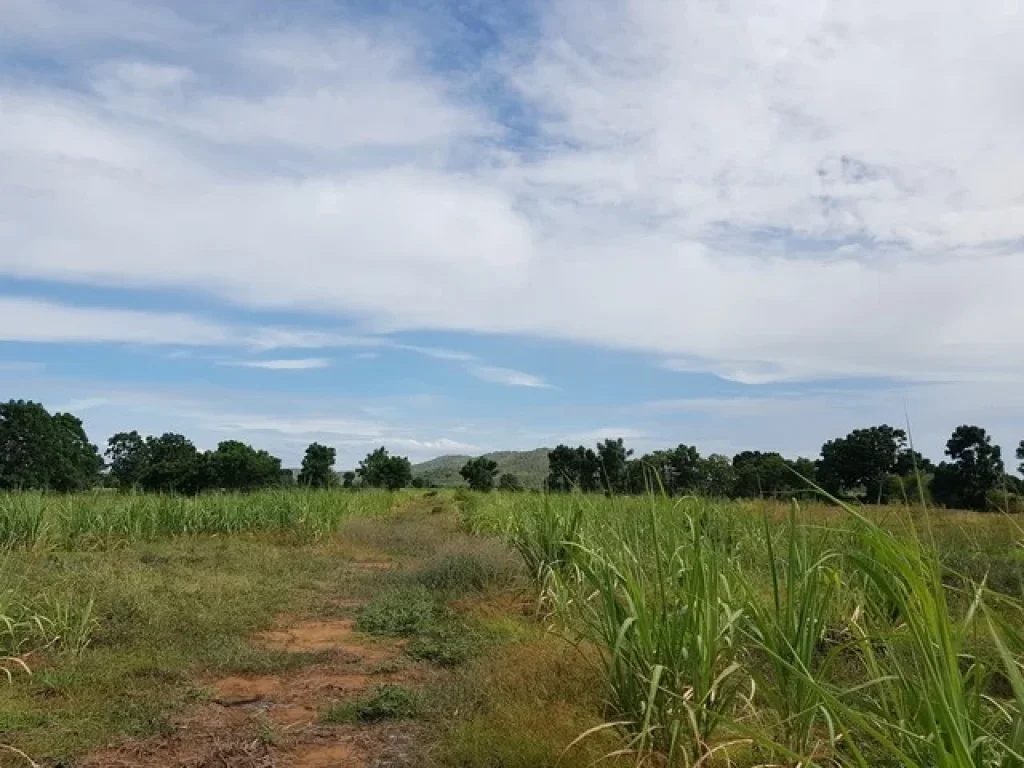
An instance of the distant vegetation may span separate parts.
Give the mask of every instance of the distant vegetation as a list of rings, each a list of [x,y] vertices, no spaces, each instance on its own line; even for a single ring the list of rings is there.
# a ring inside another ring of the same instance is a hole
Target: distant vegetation
[[[497,464],[499,475],[511,474],[518,480],[522,487],[528,490],[539,490],[543,488],[549,472],[548,458],[549,448],[540,448],[530,451],[505,451],[483,454],[483,458],[491,460]],[[413,466],[414,477],[422,478],[424,485],[435,487],[457,487],[466,485],[460,471],[472,457],[465,455],[450,455],[436,458]]]
[[[183,435],[172,433],[146,437],[135,431],[113,434],[103,454],[88,439],[80,420],[70,413],[51,414],[37,403],[13,400],[0,405],[0,490],[82,491],[101,485],[121,490],[193,495],[210,490],[243,492],[297,485],[306,488],[384,488],[467,486],[475,490],[536,490],[631,495],[652,493],[727,498],[793,498],[825,491],[836,499],[868,504],[921,503],[964,509],[1024,511],[1024,482],[1006,471],[1000,450],[983,428],[972,425],[957,426],[947,443],[944,461],[936,465],[913,449],[904,430],[883,425],[857,430],[823,444],[819,458],[788,458],[774,452],[745,451],[730,457],[718,454],[702,456],[695,446],[685,444],[636,456],[621,438],[604,440],[595,447],[559,445],[551,450],[491,453],[480,457],[446,456],[413,467],[407,457],[391,455],[384,446],[370,452],[353,472],[335,472],[336,449],[313,442],[307,449],[299,473],[283,469],[280,459],[237,440],[226,440],[210,451],[201,451]],[[1023,440],[1015,453],[1024,462]]]

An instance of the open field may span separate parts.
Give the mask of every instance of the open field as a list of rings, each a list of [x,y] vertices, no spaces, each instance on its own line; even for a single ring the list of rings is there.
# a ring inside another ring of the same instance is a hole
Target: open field
[[[95,494],[64,496],[21,494],[0,497],[0,654],[10,675],[0,695],[0,765],[93,766],[586,766],[605,754],[626,750],[608,764],[996,766],[1024,764],[1024,687],[1019,668],[1024,535],[1012,517],[881,508],[864,517],[852,509],[678,499],[524,494],[291,492],[188,498]]]

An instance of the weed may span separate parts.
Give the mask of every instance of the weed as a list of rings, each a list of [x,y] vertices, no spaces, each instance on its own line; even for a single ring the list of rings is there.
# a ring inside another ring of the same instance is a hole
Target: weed
[[[452,667],[463,663],[479,653],[484,643],[484,639],[479,632],[469,627],[450,620],[427,633],[416,637],[410,643],[406,651],[412,658],[429,661],[443,667]]]
[[[323,714],[322,719],[325,723],[336,724],[359,722],[378,722],[388,720],[412,719],[418,717],[423,711],[423,695],[419,692],[401,685],[385,684],[377,687],[364,696],[332,706]]]
[[[390,636],[407,636],[424,633],[436,627],[442,615],[442,610],[435,598],[425,587],[417,585],[393,589],[374,599],[359,610],[355,626],[358,630],[372,634]]]
[[[430,589],[457,595],[482,591],[490,587],[502,587],[514,583],[523,571],[520,562],[514,554],[498,541],[482,538],[455,546],[450,545],[425,563],[413,575],[414,580]]]

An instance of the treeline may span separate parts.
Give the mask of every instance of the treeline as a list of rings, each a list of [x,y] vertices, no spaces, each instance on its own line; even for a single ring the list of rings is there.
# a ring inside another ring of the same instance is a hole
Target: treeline
[[[1000,450],[981,426],[957,426],[946,445],[945,460],[936,465],[911,448],[905,430],[883,425],[857,430],[823,444],[819,458],[788,459],[775,452],[745,451],[730,457],[714,453],[704,458],[695,447],[683,444],[637,457],[621,438],[604,440],[595,447],[559,445],[549,452],[546,491],[620,494],[665,493],[737,498],[788,498],[817,494],[816,486],[839,498],[874,504],[920,500],[952,508],[1024,510],[1024,481],[1006,473]],[[281,459],[237,440],[222,441],[213,451],[201,451],[182,434],[144,436],[135,430],[111,436],[103,453],[89,441],[80,419],[69,413],[50,414],[41,404],[15,399],[0,405],[0,490],[41,489],[68,493],[103,485],[124,490],[193,494],[211,490],[247,491],[281,485],[363,487],[394,489],[425,486],[423,478],[414,478],[409,458],[391,455],[383,446],[369,453],[356,469],[339,476],[335,471],[336,449],[315,442],[308,446],[298,473],[282,468]],[[518,478],[508,473],[498,476],[498,464],[485,456],[467,461],[459,474],[475,490],[522,491]],[[1016,450],[1016,457],[1024,463],[1024,439]]]
[[[671,450],[659,450],[636,458],[620,439],[608,439],[591,448],[560,445],[549,453],[549,473],[546,483],[548,491],[561,492],[575,490],[616,494],[666,493],[738,498],[768,497],[782,499],[818,494],[818,487],[835,497],[872,504],[924,501],[952,508],[1024,511],[1024,480],[1006,473],[1000,449],[982,427],[964,425],[956,428],[947,442],[944,461],[936,465],[910,447],[906,431],[883,425],[853,431],[846,436],[825,442],[818,459],[800,458],[790,460],[775,452],[745,451],[730,457],[715,453],[703,458],[695,447],[682,444]],[[1024,439],[1015,454],[1024,463]]]
[[[61,492],[81,491],[98,486],[150,492],[194,494],[212,490],[245,491],[296,484],[307,487],[360,486],[397,489],[413,484],[410,460],[404,457],[392,456],[382,447],[368,454],[356,470],[339,477],[334,470],[336,452],[333,447],[313,443],[307,447],[299,473],[282,468],[282,459],[237,440],[222,441],[213,451],[201,451],[187,438],[177,432],[145,437],[136,431],[117,433],[110,438],[103,453],[89,441],[80,419],[69,413],[50,414],[42,405],[31,401],[13,400],[0,404],[0,490],[49,490]]]

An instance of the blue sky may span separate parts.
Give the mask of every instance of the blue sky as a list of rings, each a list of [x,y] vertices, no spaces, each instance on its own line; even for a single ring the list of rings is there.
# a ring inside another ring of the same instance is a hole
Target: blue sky
[[[280,3],[114,0],[0,0],[0,397],[33,398],[81,414],[95,442],[120,429],[185,432],[204,448],[226,438],[244,439],[295,462],[312,439],[334,444],[345,467],[381,443],[416,460],[444,453],[528,448],[621,435],[640,450],[688,442],[707,453],[769,448],[813,457],[823,441],[859,426],[910,419],[918,446],[934,458],[957,423],[980,423],[1009,451],[1024,435],[1024,304],[1019,299],[1024,274],[1023,14],[1014,4],[941,2],[667,2],[655,0],[296,2]]]

